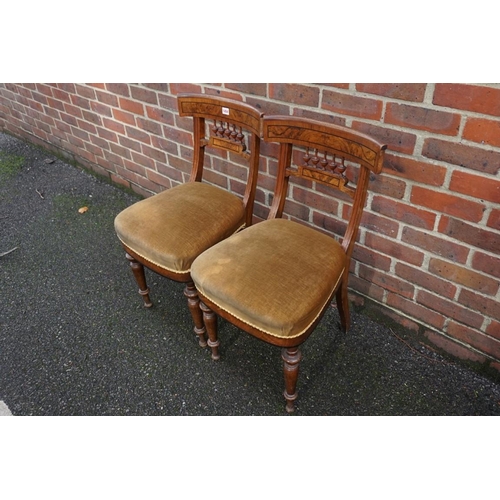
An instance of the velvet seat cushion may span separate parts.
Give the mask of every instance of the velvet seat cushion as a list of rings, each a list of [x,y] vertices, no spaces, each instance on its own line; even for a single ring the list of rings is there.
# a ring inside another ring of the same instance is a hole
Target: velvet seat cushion
[[[340,244],[332,238],[307,226],[284,219],[273,219],[258,223],[225,240],[204,252],[192,263],[191,276],[198,290],[214,303],[240,320],[274,337],[290,338],[299,336],[315,321],[330,298],[341,278],[346,264],[346,256]]]
[[[138,202],[119,213],[115,219],[115,230],[121,242],[144,259],[171,272],[182,274],[189,273],[194,258],[208,248],[239,230],[245,223],[245,212],[243,203],[237,196],[215,186],[199,182],[188,182]]]

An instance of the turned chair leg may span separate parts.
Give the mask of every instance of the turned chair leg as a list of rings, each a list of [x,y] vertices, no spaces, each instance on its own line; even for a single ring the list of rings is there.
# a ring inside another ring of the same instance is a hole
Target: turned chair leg
[[[129,262],[133,272],[134,276],[139,287],[139,293],[143,298],[144,302],[144,306],[148,308],[153,305],[149,297],[149,290],[147,286],[143,265],[132,257],[130,254],[126,253],[126,257]]]
[[[284,362],[284,369],[285,387],[284,396],[287,402],[286,405],[286,410],[289,414],[295,411],[294,402],[297,397],[297,393],[296,388],[299,370],[299,363],[301,359],[301,354],[298,347],[282,348],[282,358]]]
[[[193,282],[191,281],[186,284],[186,286],[184,290],[184,294],[187,298],[189,310],[190,310],[194,324],[194,333],[198,336],[198,340],[200,347],[207,347],[207,342],[205,337],[206,331],[203,319],[203,314],[200,308],[200,302],[197,290]]]
[[[336,300],[341,322],[342,331],[347,332],[350,326],[350,315],[348,298],[347,281],[347,275],[342,278],[342,282],[339,288],[336,293]]]
[[[213,360],[218,360],[220,357],[218,350],[220,343],[217,337],[217,315],[200,300],[200,307],[203,312],[203,317],[206,328],[208,335],[208,346],[212,349],[212,354],[211,356]]]

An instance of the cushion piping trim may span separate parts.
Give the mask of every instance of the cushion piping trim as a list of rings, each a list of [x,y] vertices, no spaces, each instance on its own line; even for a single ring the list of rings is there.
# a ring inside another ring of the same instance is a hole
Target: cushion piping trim
[[[237,315],[229,311],[205,294],[208,299],[215,304],[219,308],[237,319],[242,322],[273,337],[283,339],[287,338],[288,339],[295,338],[300,336],[315,322],[322,312],[327,303],[332,299],[332,295],[337,288],[339,283],[341,280],[344,273],[344,269],[339,277],[328,298],[323,304],[318,313],[308,324],[304,329],[297,333],[293,335],[285,336],[275,334],[270,332],[243,319]]]
[[[160,264],[149,258],[147,258],[140,252],[136,250],[122,240],[118,234],[117,236],[122,244],[126,247],[131,249],[135,253],[139,256],[146,261],[151,263],[156,266],[160,268],[179,275],[185,275],[190,274],[191,268],[187,269],[189,270],[181,271],[172,269],[162,264]],[[245,226],[245,223],[239,227],[233,234],[235,234],[242,230]]]

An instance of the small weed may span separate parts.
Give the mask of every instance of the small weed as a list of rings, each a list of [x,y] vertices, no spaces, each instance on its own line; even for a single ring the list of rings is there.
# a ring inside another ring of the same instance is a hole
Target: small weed
[[[2,184],[8,180],[16,175],[21,169],[24,163],[24,157],[10,154],[0,151],[0,184]]]

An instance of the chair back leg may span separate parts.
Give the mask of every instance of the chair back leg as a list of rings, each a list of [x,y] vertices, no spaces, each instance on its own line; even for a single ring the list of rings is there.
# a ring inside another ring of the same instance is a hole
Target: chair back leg
[[[188,306],[191,313],[194,325],[194,331],[198,338],[199,345],[203,348],[207,346],[206,335],[206,330],[203,319],[203,315],[200,306],[200,302],[197,290],[193,282],[188,281],[184,290],[184,294],[187,298]]]

